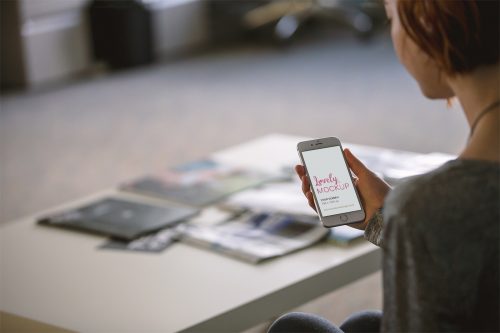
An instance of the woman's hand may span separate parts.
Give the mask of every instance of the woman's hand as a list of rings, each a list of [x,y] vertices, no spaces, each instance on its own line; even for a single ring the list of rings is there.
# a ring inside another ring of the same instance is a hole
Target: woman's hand
[[[385,198],[391,188],[388,184],[371,171],[358,159],[351,153],[349,149],[344,149],[344,153],[348,164],[355,175],[355,184],[361,197],[362,203],[365,211],[366,217],[364,221],[356,224],[350,224],[349,226],[359,229],[364,230],[367,223],[377,210],[382,207]],[[310,184],[305,173],[305,168],[301,165],[296,165],[295,170],[302,182],[302,190],[307,199],[310,206],[316,211],[312,192],[311,191]]]

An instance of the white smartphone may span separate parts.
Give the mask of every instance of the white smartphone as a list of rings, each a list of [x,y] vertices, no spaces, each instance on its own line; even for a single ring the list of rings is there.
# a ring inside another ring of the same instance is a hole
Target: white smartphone
[[[311,187],[314,198],[315,205],[321,221],[325,227],[333,227],[347,224],[360,222],[365,219],[365,213],[361,203],[359,195],[354,185],[353,179],[346,162],[340,140],[334,137],[318,139],[298,143],[297,148],[301,161],[305,168]]]

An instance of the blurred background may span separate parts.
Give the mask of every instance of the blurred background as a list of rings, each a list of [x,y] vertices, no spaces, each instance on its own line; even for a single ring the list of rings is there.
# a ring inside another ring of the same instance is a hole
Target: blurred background
[[[447,107],[445,101],[429,101],[421,95],[417,85],[398,62],[392,47],[382,3],[374,0],[280,0],[274,1],[212,0],[1,0],[0,195],[0,222],[5,223],[21,216],[107,188],[150,172],[203,157],[215,151],[270,133],[283,133],[313,137],[338,136],[342,141],[420,152],[458,153],[466,140],[467,125],[457,106]],[[380,307],[378,274],[364,285],[367,290],[374,290],[371,305]],[[360,296],[358,305],[366,304],[368,298]]]

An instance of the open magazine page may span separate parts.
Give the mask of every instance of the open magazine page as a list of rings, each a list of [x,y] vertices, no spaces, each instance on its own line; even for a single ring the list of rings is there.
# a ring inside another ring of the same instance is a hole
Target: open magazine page
[[[203,226],[191,224],[183,225],[179,227],[182,232],[181,241],[206,248],[253,263],[257,263],[263,260],[279,256],[310,246],[327,236],[329,231],[320,224],[317,217],[303,216],[298,216],[286,214],[264,212],[258,213],[247,212],[220,225],[212,226]]]

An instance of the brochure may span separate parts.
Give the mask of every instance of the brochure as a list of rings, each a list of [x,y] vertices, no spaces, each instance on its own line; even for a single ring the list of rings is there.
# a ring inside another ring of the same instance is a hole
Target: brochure
[[[153,234],[147,235],[131,241],[127,241],[116,239],[112,239],[107,241],[98,248],[104,249],[133,251],[140,252],[154,252],[158,253],[164,250],[178,239],[180,232],[176,227],[166,228]]]

